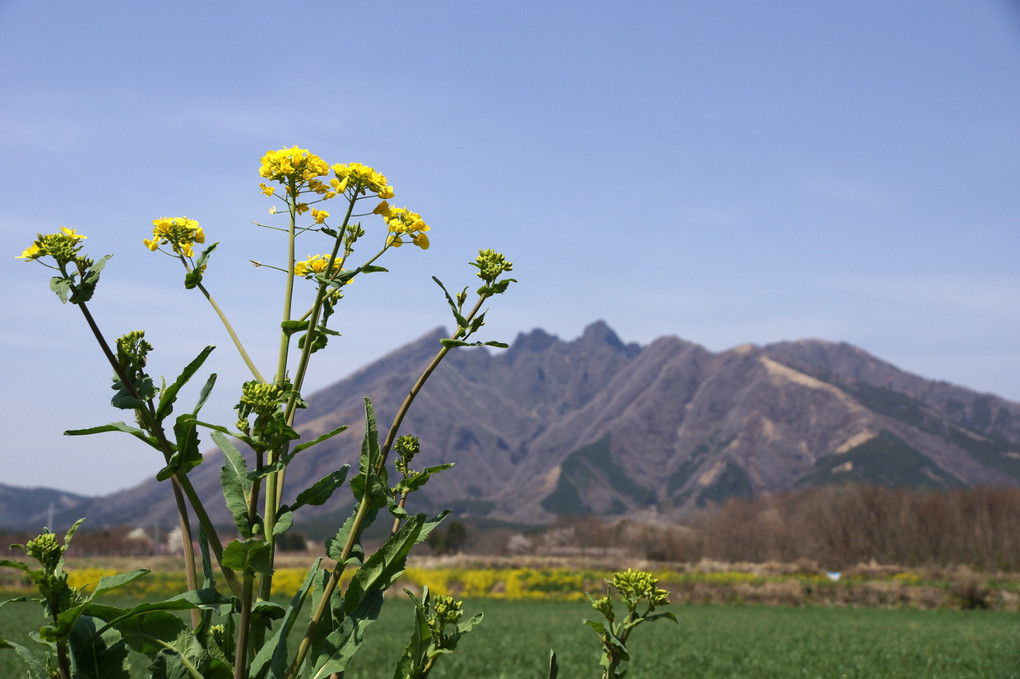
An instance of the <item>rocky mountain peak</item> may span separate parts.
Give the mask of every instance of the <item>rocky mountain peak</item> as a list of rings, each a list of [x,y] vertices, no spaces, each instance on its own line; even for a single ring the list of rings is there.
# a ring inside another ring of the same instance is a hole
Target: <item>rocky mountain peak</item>
[[[717,353],[670,335],[645,346],[624,343],[604,321],[596,321],[574,340],[564,341],[540,328],[518,336],[508,351],[456,350],[436,371],[404,421],[403,432],[420,437],[422,466],[454,461],[456,467],[435,477],[409,510],[424,511],[452,507],[458,514],[539,523],[560,514],[620,516],[636,511],[672,515],[731,498],[846,481],[938,488],[966,485],[1020,485],[1020,404],[906,373],[852,345],[814,340],[743,346]],[[345,424],[350,430],[302,454],[288,470],[286,496],[291,497],[343,463],[358,465],[366,396],[374,401],[381,427],[394,412],[446,333],[438,328],[338,383],[306,397],[311,407],[301,412],[298,427],[307,439]],[[148,523],[173,515],[172,494],[154,482],[67,510],[76,517],[88,514],[92,526],[121,522],[126,515]],[[214,498],[219,490],[220,453],[214,452],[191,475],[201,495]],[[342,499],[315,511],[340,513],[347,508]],[[11,507],[3,515],[4,525],[17,525]],[[225,510],[214,516],[229,523]]]

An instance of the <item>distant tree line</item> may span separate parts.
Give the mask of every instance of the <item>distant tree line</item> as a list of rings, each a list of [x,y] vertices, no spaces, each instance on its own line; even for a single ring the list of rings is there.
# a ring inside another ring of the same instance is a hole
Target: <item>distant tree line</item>
[[[584,521],[574,528],[580,544],[614,546],[623,543],[642,552],[646,558],[669,561],[694,561],[705,559],[734,562],[754,562],[810,560],[834,570],[866,562],[931,567],[965,565],[980,571],[1012,571],[1020,569],[1020,489],[998,488],[973,488],[936,491],[861,485],[823,487],[749,499],[734,499],[723,505],[702,510],[676,525],[620,523],[610,526]]]

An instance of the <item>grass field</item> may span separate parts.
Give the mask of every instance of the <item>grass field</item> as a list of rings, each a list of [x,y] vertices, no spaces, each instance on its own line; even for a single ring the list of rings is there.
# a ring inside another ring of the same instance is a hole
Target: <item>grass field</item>
[[[681,624],[659,622],[638,628],[631,644],[635,655],[629,675],[635,679],[673,677],[766,679],[779,677],[858,678],[1020,678],[1020,614],[994,611],[940,611],[728,606],[673,606]],[[597,677],[598,645],[593,632],[579,621],[593,613],[587,603],[470,599],[464,605],[466,616],[485,611],[485,621],[463,640],[455,655],[443,658],[431,676],[441,678],[544,679],[550,648],[557,650],[562,678]],[[397,599],[386,606],[379,620],[368,629],[369,641],[346,674],[347,679],[387,679],[409,633],[410,608]],[[35,604],[12,604],[0,609],[0,635],[31,646],[26,634],[29,625],[39,626],[41,613]],[[0,678],[25,676],[20,662],[11,651],[0,652]]]

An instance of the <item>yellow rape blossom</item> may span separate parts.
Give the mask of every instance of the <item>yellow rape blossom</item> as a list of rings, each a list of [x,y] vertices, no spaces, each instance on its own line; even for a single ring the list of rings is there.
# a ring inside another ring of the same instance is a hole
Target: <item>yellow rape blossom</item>
[[[335,175],[336,184],[331,183],[338,194],[349,187],[353,190],[354,196],[368,192],[374,193],[381,199],[392,198],[394,194],[393,187],[388,184],[386,177],[372,168],[359,163],[351,163],[347,164],[335,164],[331,167]]]
[[[301,277],[310,278],[317,274],[325,273],[329,262],[329,255],[310,255],[308,259],[295,263],[295,275]],[[335,273],[341,271],[338,261],[334,261],[333,272]]]
[[[308,151],[296,146],[269,152],[261,159],[260,175],[264,178],[288,184],[292,182],[299,184],[308,182],[314,178],[328,174],[329,166],[324,160]]]
[[[193,249],[193,243],[205,243],[205,236],[203,231],[196,220],[185,217],[178,218],[162,218],[153,220],[153,239],[144,239],[144,243],[151,251],[155,251],[162,245],[169,244],[175,253],[191,258],[194,254]]]
[[[390,235],[387,243],[399,248],[403,243],[403,236],[408,236],[413,244],[423,249],[428,249],[429,241],[425,233],[431,229],[423,220],[420,215],[405,208],[395,208],[387,206],[385,202],[375,209],[380,214],[386,213],[385,217]],[[386,205],[383,211],[379,211],[382,205]]]
[[[312,216],[316,224],[323,224],[330,215],[329,211],[319,210],[313,208],[311,211]]]

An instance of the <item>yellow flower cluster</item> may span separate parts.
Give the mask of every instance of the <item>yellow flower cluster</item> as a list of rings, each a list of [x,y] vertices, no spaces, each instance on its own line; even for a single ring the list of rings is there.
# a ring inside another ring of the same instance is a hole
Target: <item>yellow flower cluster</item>
[[[160,245],[169,244],[175,253],[183,256],[190,257],[194,256],[193,247],[194,242],[201,244],[205,242],[205,236],[203,231],[196,220],[185,217],[178,218],[162,218],[154,220],[153,238],[143,240],[144,244],[152,251],[156,251]]]
[[[329,262],[329,255],[311,255],[308,259],[295,263],[295,275],[303,277],[310,278],[317,274],[325,273]],[[338,262],[334,260],[333,274],[341,270]]]
[[[261,161],[260,175],[264,178],[287,184],[308,182],[314,178],[326,175],[329,171],[329,166],[324,160],[305,149],[295,147],[266,152]],[[262,189],[268,195],[272,195],[273,191],[263,184]]]
[[[332,169],[336,178],[330,182],[338,193],[350,186],[356,195],[360,192],[368,192],[375,193],[381,200],[394,197],[393,187],[388,184],[386,177],[372,168],[358,163],[351,163],[347,164],[333,164]]]
[[[35,242],[16,257],[29,261],[33,261],[45,256],[53,256],[61,264],[65,263],[74,259],[80,246],[77,241],[83,240],[87,237],[77,233],[75,229],[61,227],[58,233],[45,235],[39,234]]]
[[[420,215],[405,208],[393,208],[384,200],[372,211],[383,216],[387,224],[390,235],[387,243],[397,247],[403,244],[402,236],[408,236],[413,244],[423,249],[429,249],[429,240],[425,233],[431,228],[425,223]]]
[[[589,571],[571,571],[558,569],[426,569],[406,568],[403,578],[408,583],[419,587],[426,586],[437,594],[451,594],[461,597],[485,597],[505,599],[551,599],[579,601],[584,599],[584,591],[602,581],[606,574]]]

